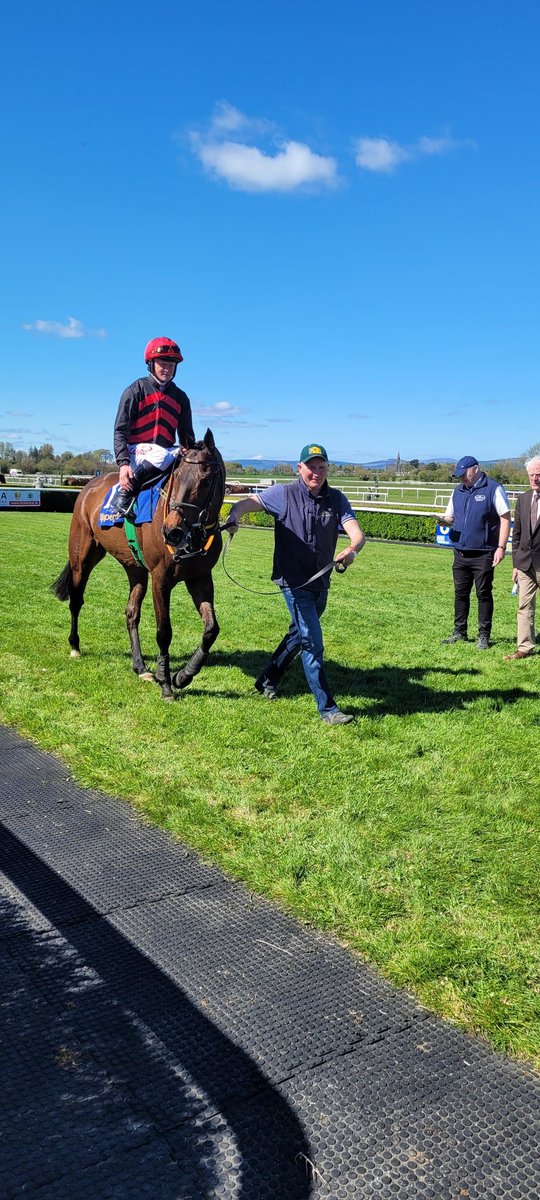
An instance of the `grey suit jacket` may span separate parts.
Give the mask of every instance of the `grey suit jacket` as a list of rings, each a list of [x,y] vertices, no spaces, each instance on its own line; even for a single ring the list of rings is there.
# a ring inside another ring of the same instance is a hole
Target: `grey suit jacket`
[[[531,569],[540,570],[540,519],[532,536],[531,534],[530,518],[531,514],[532,489],[518,497],[515,509],[512,545],[513,563],[514,567],[525,572]]]

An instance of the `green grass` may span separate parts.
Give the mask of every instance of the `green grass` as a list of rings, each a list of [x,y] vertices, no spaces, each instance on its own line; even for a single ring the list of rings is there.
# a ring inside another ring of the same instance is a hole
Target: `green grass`
[[[127,591],[124,573],[112,559],[101,563],[91,578],[80,623],[83,658],[71,661],[67,642],[69,612],[47,589],[66,561],[68,515],[13,513],[1,515],[3,649],[0,658],[0,718],[64,760],[78,781],[130,800],[145,818],[164,827],[254,889],[273,898],[311,925],[330,931],[429,1007],[508,1053],[540,1065],[540,986],[538,920],[538,763],[540,658],[506,665],[501,656],[515,646],[516,601],[510,596],[511,564],[507,560],[496,574],[495,646],[486,654],[473,644],[442,647],[438,641],[452,629],[451,554],[436,548],[370,544],[344,577],[335,577],[324,625],[328,670],[340,704],[358,715],[356,725],[332,729],[321,724],[298,663],[289,672],[281,701],[269,705],[253,691],[253,679],[285,629],[286,611],[280,596],[255,596],[238,589],[216,567],[216,603],[222,631],[208,666],[175,705],[162,704],[157,686],[142,683],[131,673],[124,613]],[[268,589],[273,534],[264,530],[241,530],[233,543],[226,563],[232,575],[251,587]],[[179,666],[200,640],[200,622],[184,589],[173,593],[173,660]],[[140,631],[150,663],[155,653],[153,610],[147,599]]]

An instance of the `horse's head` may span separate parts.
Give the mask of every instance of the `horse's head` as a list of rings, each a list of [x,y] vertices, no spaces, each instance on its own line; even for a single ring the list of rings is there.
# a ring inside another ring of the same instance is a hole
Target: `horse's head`
[[[219,512],[223,501],[225,486],[225,469],[221,455],[216,447],[211,429],[207,429],[204,439],[196,443],[178,457],[171,477],[162,530],[164,540],[174,551],[175,560],[206,553],[217,531]]]

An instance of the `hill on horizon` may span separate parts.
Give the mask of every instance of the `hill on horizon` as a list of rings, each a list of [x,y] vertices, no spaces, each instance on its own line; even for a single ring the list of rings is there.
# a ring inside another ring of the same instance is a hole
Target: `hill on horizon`
[[[298,461],[275,457],[273,458],[241,458],[227,459],[228,462],[237,462],[245,469],[264,472],[272,469],[280,464],[288,464],[294,471]],[[366,462],[364,461],[358,462],[351,459],[344,460],[334,459],[330,460],[338,466],[351,465],[373,470],[383,470],[396,465],[396,457]],[[453,465],[458,461],[459,455],[454,456],[424,457],[418,460],[421,466],[433,461],[443,465]],[[489,460],[480,458],[480,462],[487,467],[493,466],[499,459]],[[410,460],[404,459],[403,466]]]

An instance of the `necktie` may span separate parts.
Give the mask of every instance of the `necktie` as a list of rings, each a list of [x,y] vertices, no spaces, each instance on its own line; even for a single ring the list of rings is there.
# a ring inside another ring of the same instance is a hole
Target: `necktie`
[[[531,505],[531,531],[534,532],[538,521],[539,513],[539,493],[535,492],[533,494]]]

